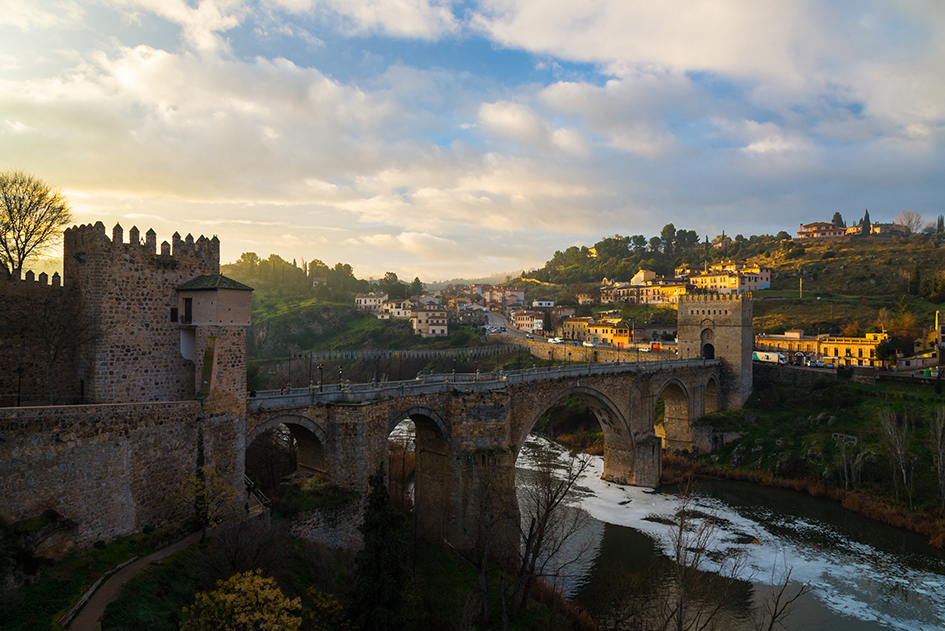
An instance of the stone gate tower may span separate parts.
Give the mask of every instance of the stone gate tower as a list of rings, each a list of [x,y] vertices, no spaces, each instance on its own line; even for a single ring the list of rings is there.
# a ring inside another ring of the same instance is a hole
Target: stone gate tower
[[[708,359],[719,359],[721,363],[721,407],[729,409],[742,407],[752,390],[752,349],[753,345],[752,310],[752,298],[750,293],[681,296],[678,305],[678,319],[677,328],[679,359],[703,358]]]

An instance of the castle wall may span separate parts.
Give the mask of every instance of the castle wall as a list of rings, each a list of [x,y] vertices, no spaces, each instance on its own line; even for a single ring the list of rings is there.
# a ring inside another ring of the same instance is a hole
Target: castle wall
[[[721,361],[720,402],[723,408],[740,408],[752,392],[752,364],[751,357],[753,342],[752,315],[752,300],[750,292],[737,295],[727,294],[680,297],[677,329],[679,358],[684,359],[701,357],[708,351]]]
[[[199,425],[204,439],[206,465],[236,485],[241,483],[243,468],[243,437],[245,433],[244,417],[206,415],[197,401],[0,409],[0,517],[9,522],[34,516],[50,508],[77,522],[76,542],[81,545],[131,534],[147,525],[179,520],[191,509],[172,498],[180,479],[195,474]]]
[[[61,403],[79,403],[79,383],[75,372],[76,354],[74,348],[62,348],[59,337],[62,328],[71,326],[74,315],[69,308],[69,301],[76,295],[73,289],[62,287],[58,273],[50,280],[45,273],[35,277],[32,272],[27,272],[24,280],[6,279],[0,278],[0,406],[15,406],[19,392],[21,405],[48,404],[50,382],[52,386],[54,401]],[[48,371],[50,358],[53,358],[51,379]]]
[[[165,241],[158,253],[155,232],[149,231],[143,245],[135,228],[130,231],[129,243],[124,243],[121,226],[115,226],[111,239],[106,235],[104,224],[100,222],[66,229],[64,237],[64,277],[78,287],[85,312],[96,315],[100,323],[100,338],[83,349],[78,367],[78,377],[91,401],[107,403],[180,400],[193,397],[195,392],[194,364],[181,355],[180,323],[172,321],[171,308],[181,310],[176,287],[195,276],[219,273],[219,242],[202,237],[195,243],[192,237],[182,240],[175,233],[172,248]]]

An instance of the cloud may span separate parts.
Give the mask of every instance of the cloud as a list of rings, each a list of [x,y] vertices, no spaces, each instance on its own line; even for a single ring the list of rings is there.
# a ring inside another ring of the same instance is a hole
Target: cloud
[[[115,6],[123,8],[130,13],[130,17],[134,18],[135,12],[139,10],[153,14],[180,26],[183,39],[198,52],[215,53],[228,50],[227,42],[218,34],[238,27],[250,9],[240,0],[200,0],[196,7],[192,7],[184,0],[112,0]]]
[[[0,0],[0,25],[6,25],[13,26],[26,31],[37,29],[43,30],[68,25],[80,20],[83,14],[83,10],[80,4],[74,0],[56,0],[49,2],[25,2],[21,0]]]

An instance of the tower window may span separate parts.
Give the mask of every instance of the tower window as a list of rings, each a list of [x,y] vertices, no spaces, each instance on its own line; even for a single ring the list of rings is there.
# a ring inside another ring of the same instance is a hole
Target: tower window
[[[170,307],[170,322],[174,323],[178,322],[178,308],[174,307]]]

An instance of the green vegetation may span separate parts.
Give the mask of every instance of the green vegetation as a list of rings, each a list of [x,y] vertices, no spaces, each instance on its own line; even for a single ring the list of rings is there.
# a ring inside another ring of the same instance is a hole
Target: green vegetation
[[[858,493],[861,498],[869,498],[875,517],[893,523],[871,502],[878,499],[887,511],[909,513],[918,519],[919,527],[897,523],[934,537],[943,530],[941,503],[930,423],[945,400],[930,384],[879,381],[875,384],[862,384],[843,379],[820,378],[809,386],[784,386],[767,380],[756,372],[755,390],[743,410],[727,410],[710,414],[699,422],[711,426],[715,432],[744,432],[744,436],[700,459],[715,474],[750,472],[769,477],[748,476],[752,481],[793,480],[804,484],[786,484],[792,488],[806,489],[816,494],[830,494],[832,490]],[[891,446],[881,423],[883,412],[911,419],[913,431],[907,450],[907,486],[896,479]],[[842,493],[835,498],[845,500]]]
[[[30,527],[20,521],[2,530],[6,549],[11,553],[15,567],[10,567],[7,575],[18,588],[0,590],[0,617],[5,631],[32,631],[36,629],[51,628],[51,621],[66,611],[102,574],[134,556],[146,555],[170,543],[179,533],[174,531],[146,528],[144,532],[106,544],[102,541],[87,549],[73,550],[58,562],[48,558],[38,558],[16,544],[18,534],[34,532],[33,526],[50,523],[48,517],[30,520]]]
[[[126,585],[121,596],[106,609],[102,629],[107,630],[176,631],[185,620],[184,608],[192,603],[197,592],[212,590],[222,575],[232,571],[221,563],[221,540],[212,537],[207,543],[192,547],[148,569]],[[274,578],[282,592],[289,598],[300,598],[303,609],[302,630],[345,629],[345,615],[339,611],[338,604],[350,606],[347,587],[352,583],[353,559],[349,554],[329,549],[290,537],[278,536],[273,539],[272,554],[264,564],[262,575]],[[492,627],[479,626],[477,576],[455,554],[444,548],[417,541],[409,561],[411,579],[406,584],[403,595],[404,618],[409,629],[420,631],[435,631],[454,628],[501,628],[498,619]],[[536,631],[551,628],[552,619],[561,631],[579,628],[562,613],[532,600],[530,606],[508,624],[511,631]],[[499,611],[499,571],[489,575],[490,599],[495,610]],[[16,628],[30,629],[48,627],[48,623]],[[560,597],[545,600],[567,607]],[[336,626],[324,626],[328,618]]]
[[[343,506],[359,497],[358,493],[333,483],[323,476],[318,475],[295,484],[288,485],[284,484],[272,499],[272,510],[275,517],[286,519],[291,519],[302,511],[323,510]]]

